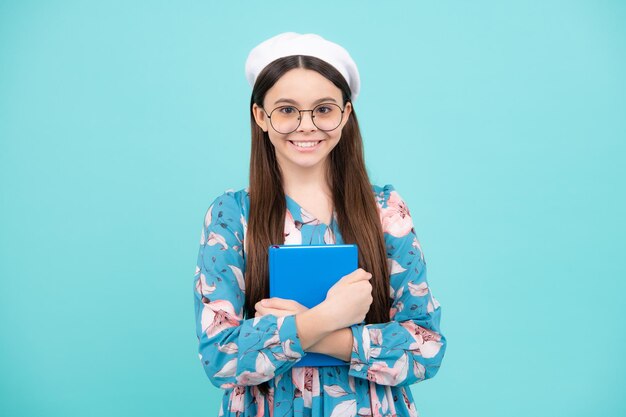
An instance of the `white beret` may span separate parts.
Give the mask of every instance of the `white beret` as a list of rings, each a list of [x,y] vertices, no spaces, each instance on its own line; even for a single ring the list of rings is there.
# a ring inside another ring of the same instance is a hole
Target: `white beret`
[[[246,77],[251,87],[253,87],[260,72],[273,61],[279,58],[294,55],[310,55],[321,59],[328,63],[338,70],[346,80],[351,90],[351,100],[355,101],[360,89],[360,77],[355,63],[346,49],[315,34],[301,34],[293,32],[285,32],[268,39],[253,48],[249,54],[245,64]]]

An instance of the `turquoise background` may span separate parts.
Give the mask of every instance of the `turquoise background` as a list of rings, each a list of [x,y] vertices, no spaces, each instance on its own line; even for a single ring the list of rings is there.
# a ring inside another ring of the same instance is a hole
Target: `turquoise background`
[[[626,325],[624,252],[626,155],[626,3],[621,1],[526,1],[280,2],[55,2],[0,1],[0,413],[4,416],[217,416],[221,391],[210,384],[198,360],[193,311],[192,284],[203,216],[211,201],[225,189],[246,187],[250,141],[248,108],[250,89],[242,71],[250,48],[281,31],[315,32],[346,47],[359,66],[363,89],[354,107],[361,121],[369,171],[374,184],[392,183],[408,203],[429,265],[429,282],[442,307],[442,328],[449,341],[444,363],[435,378],[412,386],[420,416],[626,416]]]

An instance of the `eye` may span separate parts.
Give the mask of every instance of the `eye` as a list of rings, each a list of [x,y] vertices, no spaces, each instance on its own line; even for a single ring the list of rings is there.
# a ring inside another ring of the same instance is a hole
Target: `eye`
[[[280,108],[279,109],[279,113],[281,113],[285,115],[290,115],[294,113],[297,113],[297,109],[295,107],[291,106],[285,106]]]
[[[315,113],[320,114],[327,114],[333,111],[333,107],[329,105],[321,105],[317,107],[316,106]]]

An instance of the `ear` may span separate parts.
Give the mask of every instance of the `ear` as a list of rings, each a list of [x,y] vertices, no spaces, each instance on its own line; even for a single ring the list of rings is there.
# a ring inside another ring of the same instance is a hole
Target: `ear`
[[[343,129],[343,128],[347,123],[349,119],[349,117],[352,111],[352,105],[351,101],[349,101],[345,103],[343,117],[341,128]]]
[[[267,123],[268,125],[268,120],[267,116],[262,108],[255,103],[254,103],[252,107],[252,112],[256,122],[259,127],[265,132],[269,131],[268,130]]]

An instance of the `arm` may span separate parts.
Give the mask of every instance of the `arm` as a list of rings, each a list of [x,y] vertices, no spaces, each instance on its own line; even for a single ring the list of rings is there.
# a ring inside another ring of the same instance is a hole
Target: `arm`
[[[431,294],[426,281],[426,266],[422,262],[410,269],[402,284],[396,288],[394,301],[391,310],[393,316],[391,322],[378,324],[356,325],[351,326],[353,342],[349,375],[370,380],[382,385],[401,386],[409,385],[436,376],[445,352],[446,340],[439,330],[441,307]]]
[[[352,361],[355,368],[358,368],[364,362],[359,359],[358,353],[359,339],[363,344],[363,338],[367,339],[369,335],[358,334],[353,336],[353,331],[357,330],[356,325],[349,328],[345,328],[337,330],[329,334],[310,347],[305,349],[308,352],[313,352],[326,354],[348,362]],[[392,313],[405,303],[401,301],[397,301],[392,308]],[[405,329],[411,325],[405,322]],[[395,293],[404,293],[404,289]],[[366,377],[367,374],[364,375],[360,374],[360,377]],[[364,326],[360,326],[361,333]],[[374,377],[374,370],[370,373]],[[396,328],[396,324],[390,324]],[[433,297],[433,301],[436,302]],[[428,376],[434,376],[434,374]]]
[[[446,350],[446,340],[440,331],[441,307],[432,295],[427,282],[426,265],[406,204],[389,184],[385,189],[387,193],[387,207],[381,208],[381,213],[390,270],[390,288],[393,301],[390,313],[391,321],[387,323],[371,324],[355,324],[350,327],[353,338],[349,375],[370,380],[382,385],[401,386],[409,385],[436,376]]]
[[[327,303],[323,302],[310,309],[293,300],[276,297],[271,297],[255,304],[255,317],[259,317],[272,314],[278,317],[295,315],[297,331],[303,349],[308,352],[323,352],[349,362],[352,343],[351,329],[345,328],[337,329],[334,313],[328,311]]]
[[[309,352],[321,353],[335,357],[346,362],[350,362],[353,343],[353,338],[351,330],[348,328],[341,328],[343,329],[336,330],[325,337],[319,340],[316,344],[305,350]]]
[[[201,237],[194,282],[194,298],[196,329],[199,345],[199,356],[204,369],[212,384],[217,387],[228,388],[237,385],[257,385],[289,370],[305,353],[296,332],[295,316],[278,317],[271,315],[243,320],[243,310],[245,285],[243,275],[245,264],[243,256],[243,228],[240,209],[233,192],[227,192],[215,199],[207,211]]]

